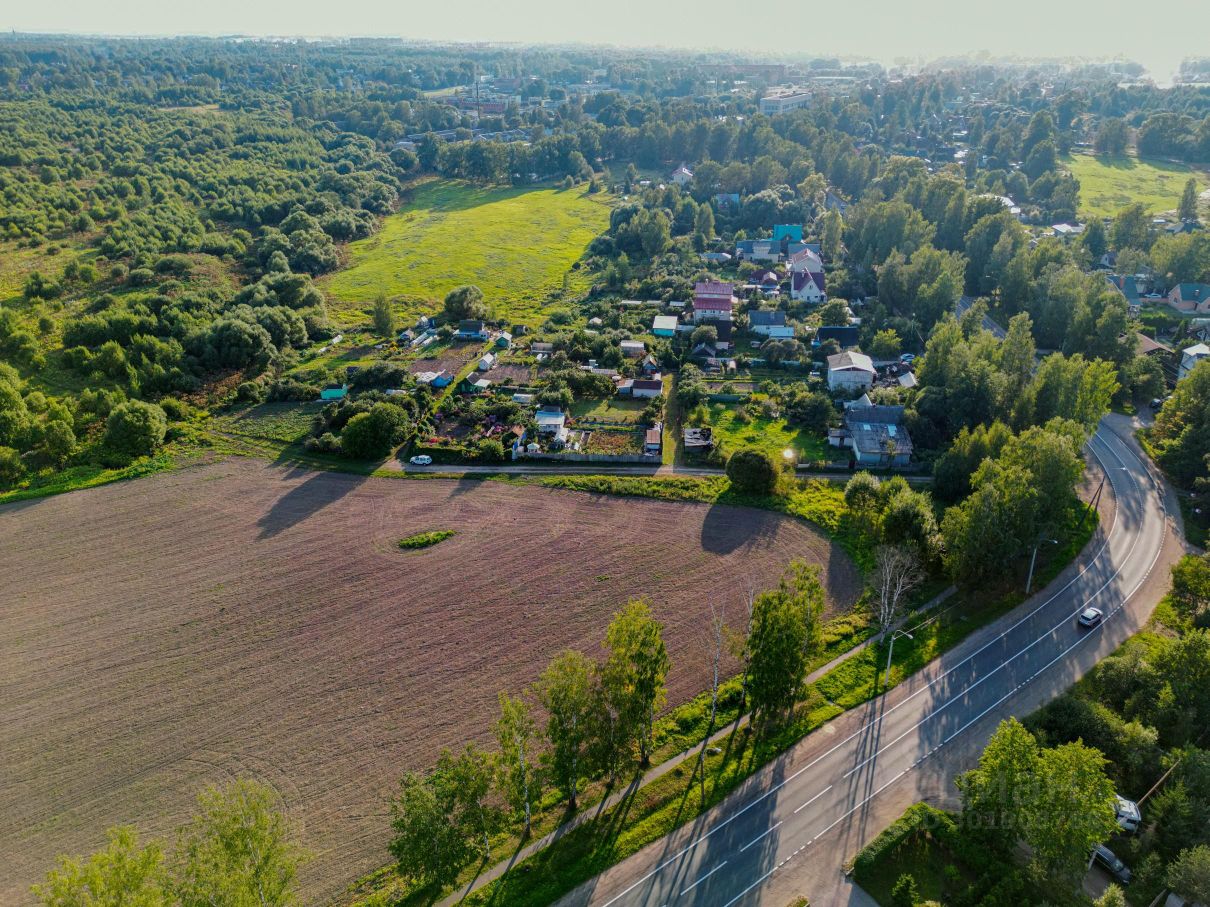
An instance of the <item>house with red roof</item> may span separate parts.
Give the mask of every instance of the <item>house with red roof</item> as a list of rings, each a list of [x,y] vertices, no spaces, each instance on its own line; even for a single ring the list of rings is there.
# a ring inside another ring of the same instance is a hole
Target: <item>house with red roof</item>
[[[733,284],[721,282],[700,282],[695,285],[693,305],[693,323],[700,323],[704,321],[731,321],[733,308],[736,301]]]

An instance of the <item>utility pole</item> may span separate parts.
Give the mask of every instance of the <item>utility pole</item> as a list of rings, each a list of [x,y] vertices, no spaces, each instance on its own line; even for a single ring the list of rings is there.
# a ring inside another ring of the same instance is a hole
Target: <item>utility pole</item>
[[[900,629],[893,632],[889,641],[887,663],[884,681],[884,693],[889,685],[889,679],[892,662],[893,646],[896,639],[901,636],[905,637],[909,639],[915,639],[910,632]]]
[[[1082,527],[1087,517],[1099,504],[1105,480],[1103,476],[1096,491],[1081,516],[1080,526]]]
[[[1036,561],[1037,552],[1042,542],[1048,542],[1058,545],[1058,539],[1047,539],[1043,538],[1038,540],[1035,544],[1031,557],[1030,565],[1025,592],[1027,596],[1030,592]]]

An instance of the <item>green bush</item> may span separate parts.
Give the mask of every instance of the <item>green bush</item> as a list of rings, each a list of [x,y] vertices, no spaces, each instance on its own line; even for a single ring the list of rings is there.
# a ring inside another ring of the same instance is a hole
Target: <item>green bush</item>
[[[106,421],[105,443],[111,450],[134,458],[152,453],[163,443],[167,428],[167,416],[160,406],[136,400],[117,404],[110,413]]]
[[[402,441],[406,433],[408,422],[406,413],[397,406],[387,403],[377,403],[370,410],[353,416],[344,427],[340,437],[343,450],[346,455],[356,459],[372,459],[386,455],[394,445]]]
[[[736,491],[741,493],[766,495],[775,492],[778,478],[778,468],[769,455],[761,450],[739,450],[727,460],[726,473]]]
[[[906,873],[900,876],[892,890],[891,901],[892,907],[915,907],[919,898],[919,892],[915,878],[910,874]]]
[[[480,439],[476,447],[475,458],[479,462],[495,464],[505,462],[506,454],[503,444],[499,439],[491,438]]]
[[[896,850],[916,835],[931,832],[943,839],[953,838],[956,826],[951,815],[926,804],[918,803],[908,808],[902,816],[885,829],[872,841],[856,855],[853,866],[853,875],[858,882],[875,870],[879,863],[890,858]]]
[[[0,446],[0,485],[13,485],[20,480],[25,470],[19,452],[11,447]]]
[[[399,540],[398,545],[401,549],[408,550],[420,549],[433,546],[457,534],[452,530],[437,530],[416,534]]]

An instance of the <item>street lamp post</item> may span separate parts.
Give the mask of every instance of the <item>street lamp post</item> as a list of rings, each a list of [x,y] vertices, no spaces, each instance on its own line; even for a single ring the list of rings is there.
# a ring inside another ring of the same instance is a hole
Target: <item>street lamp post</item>
[[[889,687],[889,678],[892,661],[893,647],[895,639],[901,636],[911,639],[914,638],[910,632],[900,629],[893,632],[890,638],[888,649],[888,655],[887,664],[884,681],[884,691]]]
[[[1033,548],[1025,593],[1028,597],[1032,584],[1032,577],[1033,577],[1038,549],[1043,542],[1048,542],[1056,545],[1060,542],[1056,539],[1043,538],[1038,540]]]

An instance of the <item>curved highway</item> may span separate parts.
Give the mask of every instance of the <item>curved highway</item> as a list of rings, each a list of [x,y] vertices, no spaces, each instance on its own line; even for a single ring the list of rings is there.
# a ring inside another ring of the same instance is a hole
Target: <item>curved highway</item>
[[[1107,477],[1102,523],[1087,550],[1050,585],[1010,614],[980,631],[887,694],[815,731],[782,757],[759,771],[721,804],[570,893],[560,904],[601,907],[732,907],[759,904],[783,905],[802,894],[814,905],[874,903],[844,876],[842,865],[909,804],[925,798],[953,804],[952,776],[972,765],[1001,718],[1026,714],[1063,690],[1141,626],[1167,587],[1168,564],[1183,552],[1165,501],[1170,492],[1134,440],[1129,419],[1110,415],[1089,442],[1091,473]],[[1088,604],[1101,608],[1106,618],[1093,630],[1080,629],[1075,616]]]

